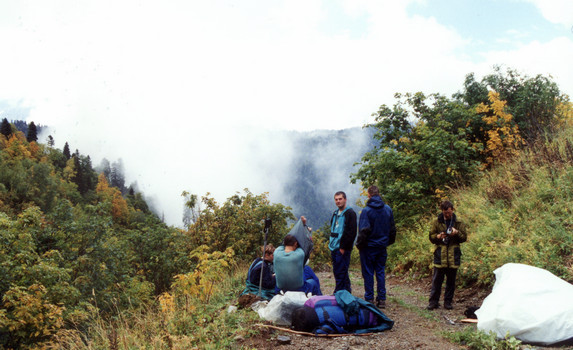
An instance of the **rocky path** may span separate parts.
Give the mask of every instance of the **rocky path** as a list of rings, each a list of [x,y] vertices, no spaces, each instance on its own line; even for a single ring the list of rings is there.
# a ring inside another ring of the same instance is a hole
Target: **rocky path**
[[[450,342],[443,336],[444,332],[453,332],[463,330],[463,327],[475,327],[475,325],[460,322],[467,307],[475,305],[479,306],[485,296],[483,292],[461,291],[455,295],[454,310],[446,310],[442,308],[431,311],[425,310],[428,300],[428,294],[430,289],[429,280],[419,281],[411,281],[391,276],[387,276],[387,307],[382,311],[395,322],[393,329],[388,331],[368,336],[354,336],[331,338],[323,338],[297,335],[280,331],[270,330],[264,330],[258,340],[250,345],[258,349],[278,349],[282,350],[301,349],[321,350],[340,349],[356,350],[363,349],[430,349],[434,350],[451,349],[464,349],[461,345]],[[324,294],[331,294],[334,288],[334,279],[331,272],[321,272],[317,274],[321,282],[321,287]],[[354,295],[363,298],[363,285],[359,269],[351,268],[351,278]],[[279,335],[285,335],[291,338],[290,344],[279,345],[276,339]]]

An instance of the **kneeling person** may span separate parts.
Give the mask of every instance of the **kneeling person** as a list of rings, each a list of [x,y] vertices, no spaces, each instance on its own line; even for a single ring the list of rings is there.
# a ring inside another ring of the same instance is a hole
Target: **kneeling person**
[[[274,255],[274,264],[276,277],[277,289],[284,291],[301,291],[305,293],[311,293],[314,295],[322,295],[320,288],[320,283],[318,278],[309,266],[304,264],[305,257],[305,253],[294,236],[289,234],[285,238],[282,245],[275,250]]]
[[[246,282],[246,288],[240,295],[249,294],[253,294],[258,295],[260,287],[261,291],[261,298],[263,299],[270,300],[277,293],[275,292],[276,286],[276,279],[275,277],[273,263],[275,248],[272,244],[268,244],[265,249],[264,254],[264,259],[260,258],[255,259],[251,265],[248,272]],[[263,274],[261,285],[261,269]]]

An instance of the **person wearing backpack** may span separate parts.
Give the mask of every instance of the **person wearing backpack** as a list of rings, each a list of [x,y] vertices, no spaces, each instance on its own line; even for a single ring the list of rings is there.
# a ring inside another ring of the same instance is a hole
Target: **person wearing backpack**
[[[461,254],[460,244],[467,240],[466,226],[458,220],[454,212],[453,204],[449,201],[443,201],[440,206],[441,212],[431,227],[429,235],[429,241],[435,245],[433,260],[433,271],[432,284],[429,301],[428,310],[432,310],[438,308],[442,285],[445,277],[446,279],[446,286],[444,296],[444,309],[453,309],[452,302],[454,297],[456,276],[461,260]]]
[[[348,272],[350,263],[351,254],[357,232],[357,216],[354,210],[346,205],[347,200],[345,192],[339,191],[334,194],[334,200],[338,209],[334,211],[331,220],[331,233],[329,241],[329,248],[331,252],[331,258],[335,283],[334,293],[340,290],[346,290],[351,293],[351,283]]]
[[[385,268],[387,257],[387,247],[395,242],[396,234],[396,228],[392,210],[381,198],[379,194],[379,190],[377,186],[370,186],[367,191],[369,198],[367,202],[367,206],[362,210],[359,220],[359,232],[356,245],[360,252],[360,259],[365,292],[364,299],[369,302],[373,303],[374,299],[374,274],[376,274],[377,286],[376,306],[380,308],[385,308],[386,293],[385,280]]]

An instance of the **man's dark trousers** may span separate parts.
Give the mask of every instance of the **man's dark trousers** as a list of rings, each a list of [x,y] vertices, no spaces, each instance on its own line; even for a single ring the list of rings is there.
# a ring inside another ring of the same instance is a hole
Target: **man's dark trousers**
[[[360,250],[360,257],[362,270],[362,274],[364,281],[364,286],[365,292],[364,299],[368,301],[374,300],[374,274],[376,274],[377,286],[377,295],[376,300],[386,300],[385,273],[385,266],[387,258],[387,249],[384,247],[366,247]]]
[[[432,284],[429,302],[438,306],[440,297],[442,285],[445,276],[446,278],[446,286],[444,296],[444,300],[445,304],[451,304],[453,300],[455,289],[455,284],[457,269],[455,268],[434,268],[432,282]]]
[[[345,251],[344,255],[340,253],[339,249],[335,249],[337,250],[331,251],[331,256],[335,281],[335,288],[334,293],[340,290],[346,290],[351,293],[351,284],[348,271],[349,270],[351,251]]]

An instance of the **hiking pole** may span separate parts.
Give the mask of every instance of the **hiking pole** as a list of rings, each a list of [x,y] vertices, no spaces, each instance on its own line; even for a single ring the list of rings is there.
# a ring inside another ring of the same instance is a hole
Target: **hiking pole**
[[[271,227],[272,222],[270,218],[266,217],[264,223],[265,221],[264,230],[264,242],[262,256],[262,260],[260,275],[260,279],[258,296],[261,297],[262,293],[262,287],[263,275],[265,254],[268,236],[269,231]]]

